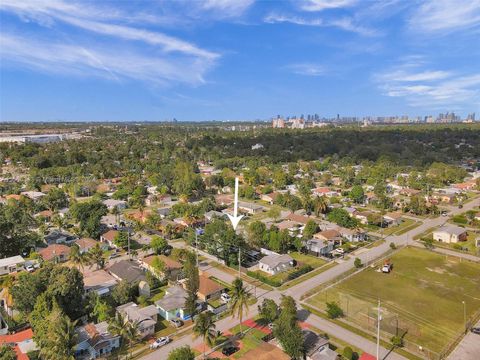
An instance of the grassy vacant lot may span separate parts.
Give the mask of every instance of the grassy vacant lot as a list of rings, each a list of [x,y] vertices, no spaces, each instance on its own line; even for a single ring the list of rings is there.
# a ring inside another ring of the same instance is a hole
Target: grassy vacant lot
[[[298,252],[292,252],[288,254],[300,264],[298,265],[309,265],[313,267],[314,269],[324,265],[327,261],[317,257],[300,253]]]
[[[376,303],[379,298],[382,302],[382,330],[392,334],[406,332],[405,339],[436,352],[440,351],[464,329],[462,300],[466,302],[467,318],[473,315],[480,307],[480,264],[464,261],[457,258],[443,256],[430,251],[414,248],[405,248],[391,256],[394,267],[392,273],[384,274],[370,268],[311,298],[308,302],[321,309],[325,309],[325,301],[336,301],[346,313],[348,319],[367,329],[374,330],[376,326]]]

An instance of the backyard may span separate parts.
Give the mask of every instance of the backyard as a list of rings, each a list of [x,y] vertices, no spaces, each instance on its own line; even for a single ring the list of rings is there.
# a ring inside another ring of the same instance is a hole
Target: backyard
[[[376,271],[378,267],[368,268],[333,287],[310,298],[307,302],[320,309],[325,309],[325,302],[335,301],[341,306],[348,320],[355,323],[364,329],[374,331],[376,326],[377,300],[381,300],[382,316],[381,329],[393,335],[397,334],[401,335],[406,332],[405,339],[438,353],[464,329],[464,300],[467,318],[471,318],[480,307],[480,264],[470,262],[453,257],[446,257],[427,250],[415,248],[405,248],[392,255],[393,271],[387,274]]]

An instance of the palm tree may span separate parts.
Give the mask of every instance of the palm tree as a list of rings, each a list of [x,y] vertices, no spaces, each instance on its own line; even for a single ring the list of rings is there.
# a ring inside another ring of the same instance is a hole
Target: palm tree
[[[324,214],[326,213],[328,209],[328,205],[324,197],[323,196],[319,196],[314,199],[314,211],[316,216],[320,216],[320,214]]]
[[[139,321],[135,321],[133,322],[127,322],[127,323],[124,334],[124,340],[129,343],[128,344],[130,349],[132,348],[132,345],[140,339],[139,326]],[[130,356],[131,358],[131,353]]]
[[[131,322],[127,321],[121,313],[117,312],[114,317],[109,323],[108,327],[108,331],[112,334],[121,337],[122,345],[128,343],[130,349],[132,344],[140,338],[139,329],[139,322],[137,321]]]
[[[117,226],[119,225],[119,218],[120,212],[117,206],[114,206],[111,212],[115,217],[115,221]]]
[[[76,244],[75,244],[71,247],[70,251],[69,258],[72,263],[77,266],[81,269],[83,270],[84,266],[88,264],[89,260],[88,260],[86,255],[80,251],[80,247]]]
[[[204,358],[206,358],[206,353],[205,344],[208,344],[210,348],[214,343],[217,334],[215,330],[215,323],[213,319],[213,313],[209,311],[208,312],[202,313],[197,316],[193,329],[195,337],[202,337],[204,342],[203,351]]]
[[[13,313],[9,306],[13,303],[13,301],[12,296],[10,291],[14,284],[14,277],[10,275],[6,275],[6,276],[3,280],[2,284],[4,295],[5,302],[9,305],[8,306],[6,313],[9,318],[13,315]]]
[[[89,261],[97,265],[97,268],[103,268],[105,265],[105,261],[104,252],[101,247],[99,243],[96,243],[94,247],[89,250],[88,257]]]
[[[240,321],[240,334],[242,334],[242,325],[243,315],[248,313],[248,299],[250,295],[247,289],[243,286],[243,282],[240,278],[236,278],[233,282],[233,286],[232,291],[230,305],[230,310],[233,316],[237,316]]]

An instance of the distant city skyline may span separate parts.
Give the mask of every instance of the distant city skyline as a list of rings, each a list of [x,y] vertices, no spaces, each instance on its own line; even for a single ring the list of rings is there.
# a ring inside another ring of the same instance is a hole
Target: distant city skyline
[[[0,19],[2,26],[0,38],[0,121],[163,121],[175,118],[181,121],[269,120],[277,114],[289,115],[318,114],[321,118],[380,116],[434,116],[453,111],[463,119],[470,113],[480,114],[480,43],[480,0],[367,1],[349,0],[313,0],[283,1],[225,0],[149,2],[120,1],[116,2],[68,1],[64,0],[36,1],[1,0]]]

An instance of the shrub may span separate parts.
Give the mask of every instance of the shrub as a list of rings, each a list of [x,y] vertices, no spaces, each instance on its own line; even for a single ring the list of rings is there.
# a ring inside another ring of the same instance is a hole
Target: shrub
[[[288,275],[287,280],[292,280],[296,278],[313,270],[313,267],[309,265],[304,265],[297,269],[298,270],[293,271]]]
[[[390,245],[390,247],[393,251],[394,249],[395,251],[396,247],[395,243],[391,242]]]
[[[343,353],[343,357],[348,360],[353,360],[353,350],[349,347],[348,346],[344,348]]]
[[[328,302],[326,303],[327,309],[327,314],[329,318],[333,319],[337,318],[342,317],[344,316],[344,312],[336,302]]]
[[[403,347],[404,343],[403,342],[403,338],[399,336],[394,336],[391,338],[391,342],[393,346],[399,347]]]
[[[358,258],[355,258],[354,263],[355,268],[359,269],[359,267],[360,269],[363,265],[360,258],[356,257]]]
[[[263,275],[258,272],[247,271],[247,275],[254,278],[259,280],[269,285],[274,287],[278,287],[282,285],[281,281],[277,280],[271,278],[266,275]]]

